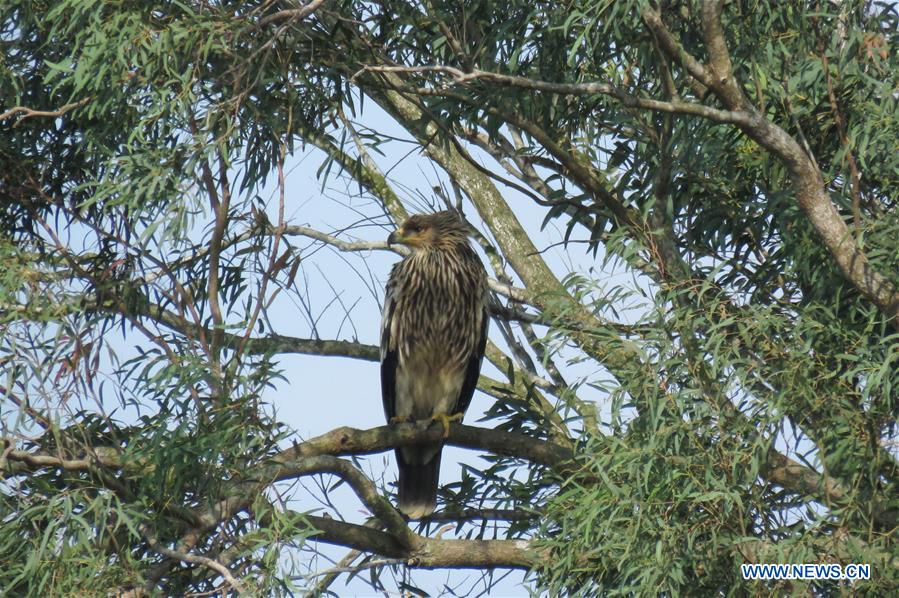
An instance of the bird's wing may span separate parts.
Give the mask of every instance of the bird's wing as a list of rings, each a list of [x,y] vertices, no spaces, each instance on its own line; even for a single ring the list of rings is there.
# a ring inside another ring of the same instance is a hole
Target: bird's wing
[[[398,364],[398,357],[396,344],[391,342],[392,323],[395,313],[396,302],[394,286],[391,279],[388,283],[382,317],[380,354],[381,366],[381,383],[383,407],[388,422],[396,416],[396,372]]]
[[[471,356],[466,366],[465,376],[454,413],[464,413],[470,405],[478,380],[486,345],[489,320],[489,315],[486,302],[481,313],[481,321],[480,334],[477,344],[476,349]]]

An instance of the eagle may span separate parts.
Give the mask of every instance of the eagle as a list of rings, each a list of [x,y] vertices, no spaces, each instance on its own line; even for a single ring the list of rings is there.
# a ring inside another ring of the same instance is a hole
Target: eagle
[[[393,266],[387,283],[382,317],[380,353],[383,408],[389,423],[429,419],[441,422],[447,435],[450,421],[461,421],[476,388],[487,339],[488,321],[488,287],[486,271],[469,242],[467,226],[454,211],[443,211],[435,213],[411,215],[388,239],[388,244],[402,244],[411,249],[407,256]],[[443,442],[398,447],[395,451],[398,468],[398,509],[410,519],[421,519],[435,510]]]

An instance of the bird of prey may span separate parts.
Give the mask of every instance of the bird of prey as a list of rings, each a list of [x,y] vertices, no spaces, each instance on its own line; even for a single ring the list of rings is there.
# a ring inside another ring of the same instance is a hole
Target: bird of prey
[[[413,215],[387,239],[389,244],[401,244],[410,248],[410,253],[393,267],[387,284],[382,319],[380,348],[382,396],[385,413],[390,423],[426,419],[440,421],[448,435],[449,421],[460,421],[472,398],[477,382],[486,344],[488,323],[488,292],[487,275],[479,258],[469,243],[466,225],[453,211]],[[436,504],[442,443],[403,446],[395,451],[399,470],[398,509],[411,519],[418,519],[433,513]]]

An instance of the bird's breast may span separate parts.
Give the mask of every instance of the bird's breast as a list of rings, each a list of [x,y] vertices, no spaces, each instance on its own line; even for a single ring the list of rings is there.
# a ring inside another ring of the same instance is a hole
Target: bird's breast
[[[468,363],[477,351],[486,300],[486,278],[479,260],[470,264],[441,256],[426,256],[403,264],[397,273],[392,298],[395,303],[390,333],[391,344],[397,353],[396,388],[396,415],[421,419],[430,417],[437,413],[452,413],[459,399]]]
[[[395,290],[396,311],[397,316],[392,323],[391,336],[402,361],[416,360],[436,365],[447,363],[461,367],[474,350],[482,322],[486,291],[478,272],[471,273],[458,266],[444,264],[429,270],[422,267],[409,274]]]

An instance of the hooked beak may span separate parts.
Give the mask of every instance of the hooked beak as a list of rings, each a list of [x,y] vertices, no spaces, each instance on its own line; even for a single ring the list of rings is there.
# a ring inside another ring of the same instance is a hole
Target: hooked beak
[[[402,237],[395,231],[388,236],[387,241],[388,245],[393,245],[402,243]]]

